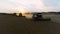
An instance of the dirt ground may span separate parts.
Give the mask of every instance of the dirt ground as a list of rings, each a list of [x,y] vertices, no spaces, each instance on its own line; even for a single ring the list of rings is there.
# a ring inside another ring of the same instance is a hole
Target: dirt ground
[[[36,21],[28,20],[23,17],[18,17],[10,15],[0,15],[0,34],[60,34],[60,23],[58,23],[50,21]]]

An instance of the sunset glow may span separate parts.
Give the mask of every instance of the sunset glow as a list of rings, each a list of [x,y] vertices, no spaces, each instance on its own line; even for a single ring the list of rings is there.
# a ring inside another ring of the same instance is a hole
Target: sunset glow
[[[55,12],[55,10],[59,11],[60,9],[60,4],[59,0],[0,0],[0,12],[7,13],[5,12],[9,13],[13,12],[12,13],[17,11],[22,12],[45,12],[50,10],[50,11],[54,10]]]

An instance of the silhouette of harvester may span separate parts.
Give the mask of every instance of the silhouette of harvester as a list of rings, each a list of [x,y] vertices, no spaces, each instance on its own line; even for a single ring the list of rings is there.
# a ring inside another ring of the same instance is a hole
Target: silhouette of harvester
[[[32,18],[33,18],[34,21],[39,20],[37,21],[41,20],[39,21],[43,21],[52,20],[49,18],[44,18],[42,14],[43,13],[34,13]]]
[[[19,16],[16,17],[22,17],[22,13],[19,13]],[[15,16],[16,16],[16,13],[12,14]]]

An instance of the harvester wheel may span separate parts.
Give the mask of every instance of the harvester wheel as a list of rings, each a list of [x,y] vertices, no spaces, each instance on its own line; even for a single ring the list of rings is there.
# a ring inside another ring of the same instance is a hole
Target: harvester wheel
[[[22,14],[20,12],[19,16],[22,17]]]

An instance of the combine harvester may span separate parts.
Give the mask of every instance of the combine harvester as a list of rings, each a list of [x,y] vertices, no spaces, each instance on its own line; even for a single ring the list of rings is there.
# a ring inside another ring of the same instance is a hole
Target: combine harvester
[[[52,20],[48,17],[44,18],[46,17],[43,17],[43,13],[41,12],[20,12],[22,13],[19,12],[14,13],[17,15],[15,16],[21,17],[25,17],[27,19],[31,19],[35,21],[38,20],[42,20],[47,21],[48,19],[48,21]]]

